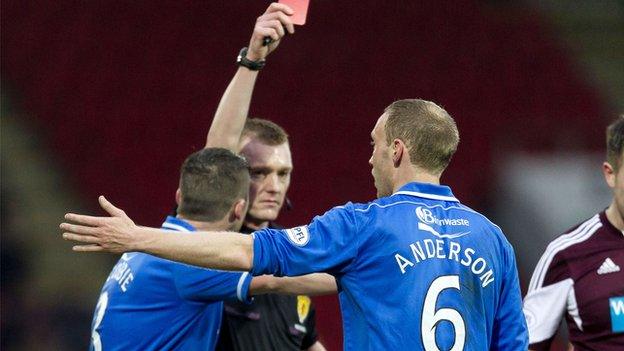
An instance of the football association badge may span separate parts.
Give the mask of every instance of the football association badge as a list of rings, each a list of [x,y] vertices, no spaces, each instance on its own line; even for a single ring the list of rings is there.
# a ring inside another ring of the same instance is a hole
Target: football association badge
[[[311,305],[311,301],[310,297],[304,295],[300,295],[298,296],[297,297],[297,310],[299,321],[300,323],[304,323],[309,313]]]

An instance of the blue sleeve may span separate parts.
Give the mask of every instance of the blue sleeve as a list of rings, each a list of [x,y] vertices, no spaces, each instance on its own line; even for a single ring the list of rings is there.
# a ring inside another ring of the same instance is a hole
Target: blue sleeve
[[[252,277],[248,272],[228,272],[213,270],[182,264],[176,263],[172,270],[175,285],[181,297],[188,300],[199,301],[205,301],[238,300],[244,302],[250,302],[249,291],[249,287]]]
[[[518,274],[515,257],[511,245],[507,243],[507,247],[505,247],[505,266],[507,269],[501,287],[499,302],[494,321],[491,350],[519,350],[526,351],[528,348],[528,332],[526,322],[522,308],[522,302]]]
[[[344,273],[350,268],[357,255],[358,245],[357,227],[352,203],[348,203],[344,206],[335,207],[321,216],[316,216],[309,225],[283,230],[264,229],[254,233],[254,255],[252,275],[272,274],[276,276],[296,276],[315,272]]]

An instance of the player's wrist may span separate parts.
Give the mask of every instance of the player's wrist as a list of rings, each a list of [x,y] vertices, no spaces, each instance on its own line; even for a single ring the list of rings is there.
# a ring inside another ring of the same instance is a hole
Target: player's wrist
[[[131,238],[133,238],[126,247],[127,251],[134,252],[151,252],[156,248],[155,243],[158,236],[157,233],[153,233],[146,228],[135,226],[131,231]]]

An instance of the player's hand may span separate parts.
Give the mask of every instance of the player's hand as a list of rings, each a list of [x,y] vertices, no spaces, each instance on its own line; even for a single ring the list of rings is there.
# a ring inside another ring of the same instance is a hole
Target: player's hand
[[[100,205],[111,217],[101,217],[91,216],[69,213],[64,216],[66,220],[74,223],[61,223],[60,228],[64,231],[63,236],[64,239],[78,242],[82,244],[73,247],[73,251],[90,252],[106,252],[119,253],[133,251],[137,243],[140,239],[136,233],[138,228],[132,220],[126,215],[124,211],[112,205],[104,196],[100,196],[98,199]]]
[[[284,4],[276,3],[272,3],[267,9],[264,14],[257,18],[253,33],[249,45],[247,55],[247,59],[254,61],[263,60],[267,57],[269,53],[276,49],[283,37],[288,33],[293,34],[295,30],[290,17],[294,12],[291,8]],[[264,37],[269,37],[273,40],[269,45],[263,46]]]

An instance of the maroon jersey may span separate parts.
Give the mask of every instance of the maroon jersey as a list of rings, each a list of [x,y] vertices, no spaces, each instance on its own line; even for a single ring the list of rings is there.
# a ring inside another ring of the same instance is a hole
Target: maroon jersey
[[[569,340],[574,346],[575,350],[624,350],[624,332],[621,328],[624,313],[620,314],[618,303],[624,303],[624,233],[615,228],[607,219],[603,211],[565,233],[550,243],[537,265],[524,300],[524,311],[528,326],[531,350],[548,350],[562,318],[565,316],[569,332]]]

